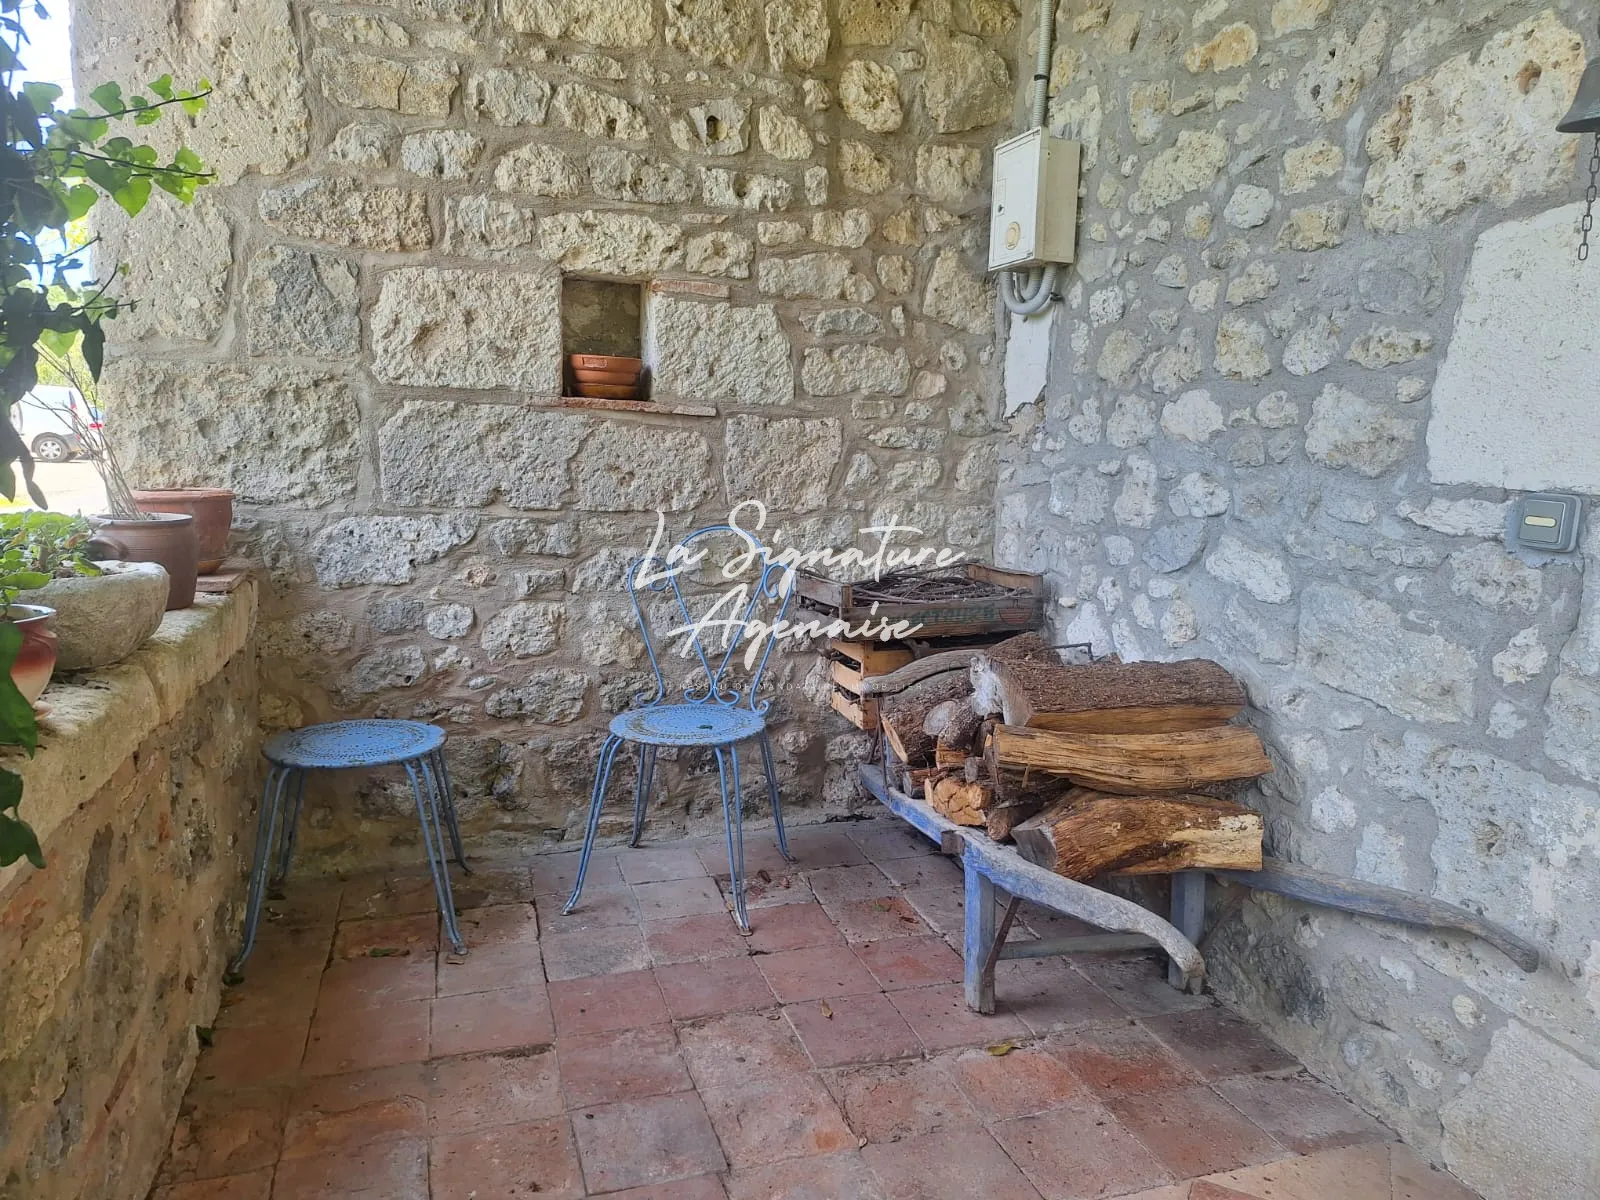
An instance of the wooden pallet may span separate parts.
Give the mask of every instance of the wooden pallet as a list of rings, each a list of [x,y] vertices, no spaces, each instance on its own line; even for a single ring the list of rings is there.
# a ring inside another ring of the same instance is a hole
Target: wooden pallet
[[[832,686],[830,698],[831,706],[858,727],[869,732],[876,732],[880,726],[880,699],[875,697],[861,698],[860,685],[863,678],[887,673],[911,662],[914,657],[913,651],[899,643],[876,641],[848,641],[830,638],[826,655],[829,661]]]

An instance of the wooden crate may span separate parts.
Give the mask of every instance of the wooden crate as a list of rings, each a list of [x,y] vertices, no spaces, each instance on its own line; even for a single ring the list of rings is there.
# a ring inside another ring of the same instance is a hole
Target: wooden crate
[[[861,698],[859,685],[863,678],[887,673],[912,661],[914,656],[911,650],[897,643],[877,641],[849,641],[831,638],[826,655],[829,661],[832,686],[830,701],[833,708],[864,731],[875,732],[879,729],[880,701],[877,697]]]
[[[905,621],[921,626],[913,636],[919,640],[989,633],[1015,633],[1037,628],[1042,620],[1045,595],[1043,576],[1026,572],[1006,571],[976,563],[966,563],[959,568],[971,579],[982,580],[1005,590],[1002,594],[959,601],[879,601],[875,607],[853,595],[867,583],[843,583],[801,571],[796,575],[796,590],[802,604],[857,626],[871,623],[875,628]]]

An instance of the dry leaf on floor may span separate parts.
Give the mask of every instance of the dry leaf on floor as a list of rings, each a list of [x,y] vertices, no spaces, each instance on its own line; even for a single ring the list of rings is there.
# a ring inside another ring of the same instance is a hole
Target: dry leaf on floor
[[[833,1015],[833,1011],[826,1001],[822,999],[819,1003],[822,1016],[827,1019],[832,1019]]]
[[[986,1047],[987,1053],[992,1056],[999,1057],[1005,1056],[1015,1049],[1014,1044],[1008,1041]]]

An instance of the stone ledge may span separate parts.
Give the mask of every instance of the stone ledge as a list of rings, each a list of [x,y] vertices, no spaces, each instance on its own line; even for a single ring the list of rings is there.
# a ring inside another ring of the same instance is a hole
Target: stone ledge
[[[36,832],[48,856],[51,834],[83,804],[89,801],[156,728],[178,717],[193,697],[247,644],[256,618],[257,584],[248,578],[228,595],[198,595],[192,608],[168,612],[149,642],[122,662],[97,671],[76,672],[53,681],[42,698],[52,709],[41,721],[39,750],[31,760],[17,750],[0,754],[0,763],[23,775],[24,791],[20,812]],[[26,867],[20,863],[0,872],[0,893],[7,889]]]

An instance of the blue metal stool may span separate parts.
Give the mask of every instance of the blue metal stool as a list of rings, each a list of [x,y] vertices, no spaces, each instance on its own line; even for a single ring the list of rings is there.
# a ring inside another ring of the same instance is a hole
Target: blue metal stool
[[[758,606],[764,601],[779,602],[770,623],[781,621],[792,596],[790,570],[779,564],[768,564],[763,547],[746,532],[727,524],[695,530],[662,556],[647,554],[632,565],[625,580],[654,674],[656,692],[639,707],[614,717],[601,749],[577,876],[563,913],[571,913],[579,902],[599,825],[602,804],[617,752],[626,743],[638,744],[639,771],[636,786],[631,846],[639,846],[658,748],[663,747],[706,747],[716,754],[735,918],[740,930],[749,931],[744,892],[744,862],[738,745],[751,739],[759,744],[781,855],[791,863],[765,717],[771,701],[755,699],[774,642],[769,638],[742,688],[728,678],[728,670],[743,642]],[[746,600],[725,623],[737,628],[720,657],[708,654],[679,582],[679,571],[705,554],[692,546],[697,540],[723,532],[741,539],[740,553],[761,564]],[[684,651],[693,648],[704,676],[682,687],[683,702],[666,703],[667,689],[639,597],[640,582],[647,592],[671,592],[686,627]],[[653,573],[641,581],[647,567]]]
[[[456,922],[443,835],[447,829],[456,862],[467,872],[450,781],[442,752],[446,732],[436,726],[418,721],[370,719],[333,722],[281,732],[266,740],[262,752],[271,764],[264,786],[248,898],[243,945],[229,972],[239,973],[255,944],[262,907],[269,887],[268,876],[275,842],[278,848],[270,887],[281,886],[289,870],[309,770],[402,765],[411,783],[428,863],[447,936],[457,954],[467,951]],[[286,797],[291,797],[287,817],[280,834],[279,821]]]

